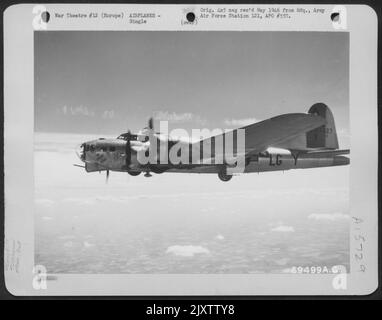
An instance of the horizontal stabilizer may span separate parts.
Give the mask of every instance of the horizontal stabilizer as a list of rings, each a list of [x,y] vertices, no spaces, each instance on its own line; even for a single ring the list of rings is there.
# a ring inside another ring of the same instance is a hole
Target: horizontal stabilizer
[[[317,151],[309,152],[305,154],[304,155],[308,157],[313,157],[322,158],[327,157],[329,158],[341,155],[345,155],[350,154],[350,150],[348,149],[344,149],[346,150],[342,150],[324,151]]]

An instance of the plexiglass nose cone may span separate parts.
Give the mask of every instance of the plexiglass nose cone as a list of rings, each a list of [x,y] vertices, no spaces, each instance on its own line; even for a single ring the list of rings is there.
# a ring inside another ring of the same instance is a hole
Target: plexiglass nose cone
[[[85,161],[85,155],[84,148],[85,150],[85,145],[83,142],[82,144],[78,144],[75,149],[76,154],[81,161]]]

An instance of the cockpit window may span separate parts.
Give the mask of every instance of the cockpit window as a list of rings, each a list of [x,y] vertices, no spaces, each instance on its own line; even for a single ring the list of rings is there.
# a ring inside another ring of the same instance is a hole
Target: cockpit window
[[[95,151],[95,146],[94,145],[90,145],[89,148],[90,151],[93,152]]]
[[[107,151],[107,147],[104,145],[99,145],[97,146],[97,150],[98,150],[102,152],[106,152]]]
[[[265,157],[269,157],[269,155],[270,155],[268,151],[267,150],[263,152],[261,152],[260,151],[259,156]]]
[[[125,140],[125,142],[128,138],[128,133],[124,133],[117,137],[117,139]],[[137,139],[137,135],[135,134],[130,134],[130,141],[136,141]]]

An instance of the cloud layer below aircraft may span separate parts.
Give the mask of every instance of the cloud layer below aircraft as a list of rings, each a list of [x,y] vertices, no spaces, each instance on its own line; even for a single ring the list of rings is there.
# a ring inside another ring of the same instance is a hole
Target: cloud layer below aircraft
[[[275,227],[270,230],[273,232],[295,232],[295,229],[291,226],[281,225],[276,227]]]
[[[211,252],[206,248],[201,246],[187,245],[182,245],[184,246],[179,245],[175,245],[167,248],[166,253],[175,255],[176,256],[188,257],[192,257],[196,255],[197,254],[208,254]]]
[[[314,213],[309,215],[308,218],[311,219],[315,220],[332,221],[345,220],[350,218],[350,216],[349,215],[338,212],[339,213],[328,213],[318,214]]]

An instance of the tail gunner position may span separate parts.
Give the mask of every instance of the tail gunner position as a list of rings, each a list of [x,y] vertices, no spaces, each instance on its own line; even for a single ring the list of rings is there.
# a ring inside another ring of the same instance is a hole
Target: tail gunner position
[[[324,103],[317,103],[312,106],[307,113],[297,113],[285,114],[240,128],[245,130],[245,148],[244,152],[245,162],[244,173],[301,169],[347,165],[351,162],[345,155],[349,154],[351,150],[339,150],[338,141],[333,114]],[[207,138],[195,143],[180,141],[153,131],[153,119],[150,119],[147,127],[137,134],[133,134],[129,131],[113,139],[99,139],[82,143],[78,148],[77,153],[84,166],[76,165],[84,168],[88,172],[105,171],[108,179],[110,171],[126,172],[134,177],[144,172],[146,177],[150,177],[152,172],[157,174],[166,172],[189,173],[214,173],[223,181],[228,181],[234,176],[227,171],[231,165],[223,155],[224,162],[216,161],[221,154],[215,148],[216,142],[220,139],[224,140],[227,133]],[[155,149],[162,143],[167,144],[166,152],[177,143],[182,145],[181,150],[188,150],[188,157],[192,159],[192,152],[198,151],[200,155],[196,161],[174,163],[170,161],[166,163],[162,163],[159,158],[161,150],[157,149],[158,153],[154,161],[144,164],[139,161],[139,153],[148,153],[152,151],[151,142],[154,138],[156,143]],[[206,159],[203,152],[208,147],[211,151]]]

